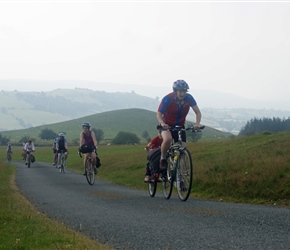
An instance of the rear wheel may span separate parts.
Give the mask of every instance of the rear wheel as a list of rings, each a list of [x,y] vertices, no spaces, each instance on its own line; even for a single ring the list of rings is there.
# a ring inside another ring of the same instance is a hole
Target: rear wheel
[[[180,200],[185,201],[187,200],[190,194],[192,185],[193,171],[192,161],[190,152],[185,148],[181,153],[179,160],[178,159],[177,176],[178,180],[177,181],[178,185],[177,186],[177,190]]]
[[[149,195],[152,197],[154,197],[156,193],[157,185],[157,181],[159,177],[159,174],[157,173],[152,173],[150,177],[150,182],[149,180],[148,187]]]
[[[87,160],[86,163],[86,178],[89,184],[92,185],[94,184],[95,178],[94,168],[92,162],[89,160]]]
[[[163,194],[166,199],[169,199],[171,196],[173,187],[173,183],[174,177],[173,173],[170,169],[169,166],[166,173],[167,174],[162,174],[162,186]],[[170,161],[171,161],[173,160],[170,157]],[[171,162],[170,163],[171,166]]]

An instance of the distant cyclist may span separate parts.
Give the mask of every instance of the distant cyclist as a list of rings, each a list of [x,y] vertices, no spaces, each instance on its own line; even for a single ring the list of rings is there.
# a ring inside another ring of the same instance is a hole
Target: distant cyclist
[[[165,96],[162,100],[159,106],[157,113],[157,119],[163,128],[164,129],[161,133],[163,140],[161,147],[161,152],[160,167],[161,171],[166,170],[168,165],[166,158],[166,154],[171,144],[173,138],[176,143],[178,140],[178,132],[166,130],[170,125],[170,127],[178,125],[179,126],[185,126],[185,120],[190,108],[193,110],[196,115],[196,122],[194,126],[195,129],[200,129],[201,113],[193,96],[187,93],[189,87],[187,83],[183,80],[178,80],[173,83],[173,92]],[[186,134],[183,130],[182,135],[183,148],[186,144]]]
[[[65,160],[67,159],[68,153],[67,141],[65,137],[65,134],[63,133],[59,133],[59,138],[57,138],[56,143],[56,149],[58,156],[57,165],[59,169],[60,167],[60,161],[61,155],[61,151],[63,151],[65,156]]]
[[[57,155],[56,145],[56,141],[57,143],[58,138],[54,138],[56,139],[54,140],[52,149],[53,151],[53,167],[56,163]]]
[[[27,140],[29,141],[25,144],[24,149],[26,153],[26,161],[25,165],[29,164],[28,163],[29,157],[29,152],[31,156],[32,159],[33,157],[33,152],[35,151],[35,147],[33,143],[32,144],[32,140]]]
[[[8,158],[8,156],[12,154],[12,146],[9,144],[8,144],[6,152],[7,160]]]
[[[82,151],[83,148],[86,148],[86,151],[85,151],[81,152],[84,153],[84,162],[84,166],[85,168],[85,163],[89,152],[92,152],[91,156],[92,162],[95,167],[96,163],[96,158],[97,142],[95,134],[90,128],[91,127],[89,123],[87,122],[86,122],[82,124],[83,131],[80,134],[80,150]],[[85,154],[84,152],[86,152]]]

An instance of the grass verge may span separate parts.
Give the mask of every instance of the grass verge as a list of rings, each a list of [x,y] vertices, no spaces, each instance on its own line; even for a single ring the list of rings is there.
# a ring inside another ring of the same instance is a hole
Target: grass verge
[[[33,207],[19,192],[15,184],[15,168],[10,164],[0,163],[0,224],[0,249],[98,249],[102,250],[113,249],[101,244],[100,244],[70,229],[64,225],[58,222],[48,218]]]

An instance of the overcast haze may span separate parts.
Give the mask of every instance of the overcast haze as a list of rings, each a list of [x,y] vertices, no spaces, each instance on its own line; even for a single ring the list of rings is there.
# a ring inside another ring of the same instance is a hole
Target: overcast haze
[[[152,90],[152,97],[155,97],[153,86],[166,87],[170,90],[173,81],[177,79],[185,79],[192,89],[206,89],[232,93],[243,97],[267,100],[289,101],[290,87],[290,2],[221,2],[217,1],[207,2],[93,2],[88,1],[76,2],[64,1],[60,2],[46,1],[32,2],[0,1],[0,80],[16,79],[35,80],[54,80],[56,84],[29,85],[28,83],[20,85],[7,84],[1,80],[0,90],[29,90],[44,91],[60,88],[68,88],[81,87],[102,90],[108,90],[94,83],[113,83],[120,84],[120,90],[117,86],[115,91],[122,91],[121,84],[130,84],[138,93],[138,85]],[[92,81],[85,86],[77,84],[78,80]],[[60,86],[57,80],[74,80]]]

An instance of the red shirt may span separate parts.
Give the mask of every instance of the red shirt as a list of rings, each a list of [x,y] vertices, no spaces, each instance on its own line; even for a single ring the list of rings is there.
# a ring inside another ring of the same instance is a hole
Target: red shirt
[[[162,139],[158,136],[157,136],[150,141],[151,143],[151,149],[157,148],[161,146],[162,142]]]

